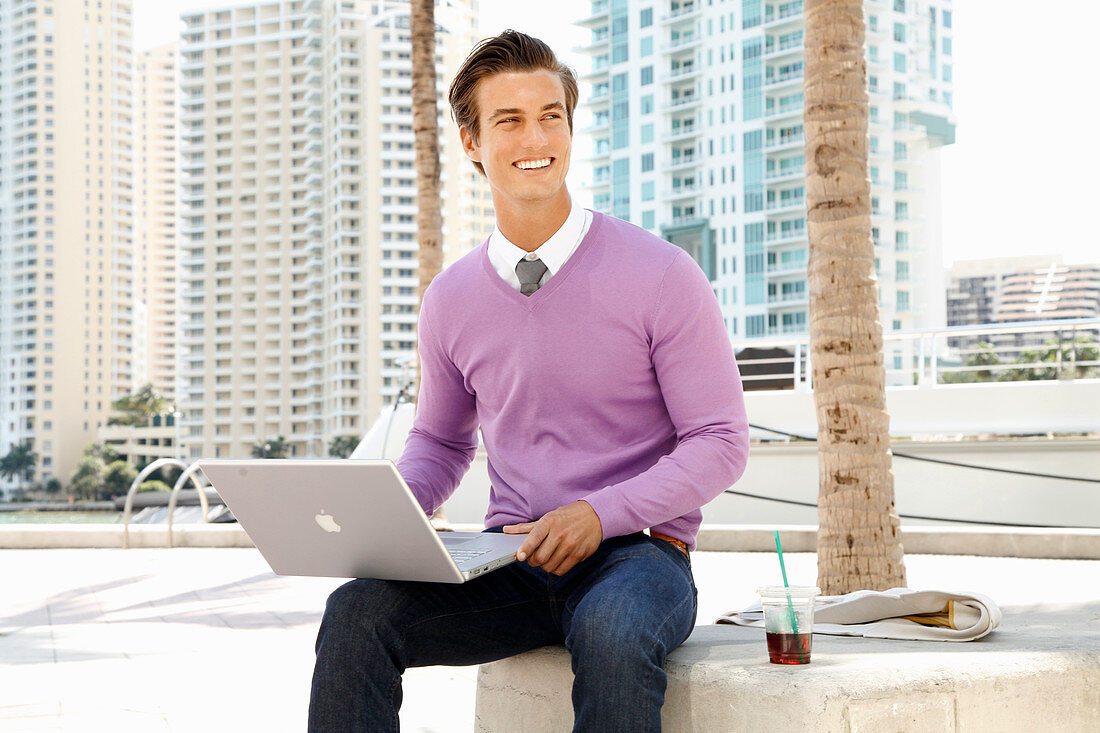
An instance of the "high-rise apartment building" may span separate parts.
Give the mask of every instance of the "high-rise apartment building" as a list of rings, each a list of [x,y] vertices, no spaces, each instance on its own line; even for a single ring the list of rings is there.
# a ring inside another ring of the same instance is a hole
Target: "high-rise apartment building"
[[[177,276],[176,201],[177,155],[176,99],[177,79],[176,44],[166,44],[138,53],[135,61],[134,152],[135,333],[134,338],[134,383],[138,386],[148,383],[171,404],[176,400]]]
[[[997,258],[956,262],[950,270],[947,294],[948,324],[952,326],[1097,317],[1100,313],[1100,264],[1063,264],[1060,256],[1035,255],[1025,257]]]
[[[594,207],[652,230],[690,252],[710,278],[733,339],[804,333],[808,330],[807,258],[803,111],[804,23],[802,0],[593,0],[590,15],[578,22],[592,31],[591,43],[582,50],[592,58],[590,97]],[[943,325],[944,306],[939,219],[939,147],[952,142],[952,16],[950,0],[869,0],[865,3],[872,221],[883,324],[886,330]]]
[[[133,385],[132,347],[134,310],[132,41],[130,0],[0,0],[0,453],[14,445],[29,443],[39,459],[35,479],[69,478],[86,444],[95,440],[97,427],[106,421],[112,401],[130,392]]]
[[[181,49],[182,207],[181,393],[184,447],[189,457],[247,456],[255,445],[283,435],[293,455],[324,456],[335,437],[362,437],[385,403],[398,394],[402,360],[415,356],[417,285],[416,191],[411,104],[411,50],[408,3],[391,0],[279,0],[185,14]],[[493,222],[487,187],[462,154],[454,130],[442,123],[442,171],[445,259],[453,259],[486,236]],[[436,12],[441,121],[447,121],[442,102],[447,81],[475,40],[476,19],[470,2],[439,3]]]

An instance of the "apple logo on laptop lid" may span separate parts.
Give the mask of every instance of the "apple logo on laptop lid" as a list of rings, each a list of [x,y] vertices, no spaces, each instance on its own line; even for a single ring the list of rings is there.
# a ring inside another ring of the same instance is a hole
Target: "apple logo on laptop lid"
[[[325,531],[331,533],[339,533],[341,530],[341,526],[337,523],[332,515],[325,513],[323,508],[320,513],[315,516],[315,520],[320,527]]]

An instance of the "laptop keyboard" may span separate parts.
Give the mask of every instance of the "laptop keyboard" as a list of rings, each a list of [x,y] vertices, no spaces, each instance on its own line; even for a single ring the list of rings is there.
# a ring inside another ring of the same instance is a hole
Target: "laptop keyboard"
[[[490,551],[488,548],[472,549],[448,549],[449,555],[458,563],[467,562],[485,554]]]

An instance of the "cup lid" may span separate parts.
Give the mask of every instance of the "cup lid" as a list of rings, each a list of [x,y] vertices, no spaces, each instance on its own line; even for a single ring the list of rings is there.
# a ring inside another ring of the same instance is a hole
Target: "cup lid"
[[[757,588],[757,594],[763,597],[772,597],[777,596],[784,597],[789,596],[793,598],[810,598],[821,595],[821,588],[814,586],[765,586]]]

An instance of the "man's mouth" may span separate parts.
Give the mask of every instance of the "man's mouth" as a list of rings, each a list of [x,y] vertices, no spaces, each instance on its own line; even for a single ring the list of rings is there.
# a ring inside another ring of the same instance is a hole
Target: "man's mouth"
[[[548,167],[552,162],[554,158],[548,157],[545,158],[516,161],[513,165],[522,170],[534,170]]]

